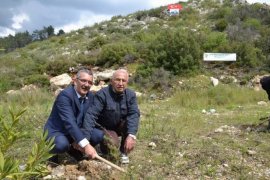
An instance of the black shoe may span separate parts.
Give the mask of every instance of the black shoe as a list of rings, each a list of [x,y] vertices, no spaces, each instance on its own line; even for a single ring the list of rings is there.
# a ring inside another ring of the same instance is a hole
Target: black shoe
[[[59,160],[58,155],[56,155],[52,156],[51,158],[49,158],[47,162],[48,164],[49,165],[53,167],[55,167],[59,165]]]
[[[69,155],[75,159],[75,160],[80,161],[84,160],[85,158],[83,154],[83,153],[78,150],[75,149],[71,146],[68,152]]]

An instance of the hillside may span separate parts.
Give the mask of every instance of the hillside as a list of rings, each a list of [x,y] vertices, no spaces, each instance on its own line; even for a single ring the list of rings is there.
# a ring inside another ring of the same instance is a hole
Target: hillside
[[[15,172],[15,176],[28,180],[31,174],[23,174],[26,164],[37,163],[31,170],[40,175],[55,179],[128,179],[270,179],[269,143],[270,133],[267,129],[270,105],[265,91],[254,91],[249,82],[255,75],[269,73],[270,6],[259,4],[251,5],[237,1],[224,0],[222,4],[211,0],[192,0],[183,4],[184,10],[177,16],[168,16],[163,12],[166,7],[136,12],[127,16],[115,16],[111,20],[43,41],[37,41],[7,54],[0,54],[0,99],[0,146],[4,153],[0,152],[0,178],[7,173]],[[39,138],[52,107],[55,97],[49,89],[49,78],[64,73],[70,73],[70,69],[83,65],[92,68],[97,66],[102,70],[126,66],[132,74],[130,85],[134,89],[144,93],[138,100],[141,113],[140,125],[135,150],[130,155],[130,164],[122,165],[117,161],[113,161],[128,172],[122,173],[96,160],[75,163],[63,155],[62,166],[48,170],[43,161],[47,155],[45,146]],[[237,52],[237,62],[215,62],[207,63],[202,61],[202,52]],[[34,84],[40,87],[36,90],[12,95],[5,94],[9,89],[18,89],[27,84]],[[210,80],[211,75],[221,81],[214,87]],[[9,142],[11,147],[1,142]],[[43,154],[34,159],[37,153]],[[260,121],[265,117],[266,121]]]
[[[178,16],[169,16],[164,13],[167,7],[162,7],[145,11],[141,11],[125,16],[115,16],[110,20],[57,37],[53,37],[47,40],[34,42],[23,48],[17,49],[10,53],[0,55],[1,82],[0,91],[5,92],[10,89],[14,89],[19,88],[26,84],[35,84],[44,87],[49,85],[48,79],[52,76],[58,75],[65,72],[69,72],[69,68],[84,65],[92,67],[97,66],[104,68],[115,68],[121,66],[128,66],[131,72],[136,72],[133,82],[144,88],[153,89],[151,85],[145,85],[151,81],[151,75],[156,74],[161,71],[166,73],[164,76],[187,76],[197,74],[205,71],[209,72],[208,68],[217,67],[223,69],[244,72],[246,73],[244,79],[249,78],[256,73],[269,70],[269,36],[270,32],[269,27],[270,11],[268,5],[256,4],[251,5],[244,3],[237,3],[224,0],[222,4],[210,0],[202,1],[193,0],[183,4],[183,9]],[[202,58],[203,52],[230,52],[237,53],[237,62],[229,63],[203,63]]]

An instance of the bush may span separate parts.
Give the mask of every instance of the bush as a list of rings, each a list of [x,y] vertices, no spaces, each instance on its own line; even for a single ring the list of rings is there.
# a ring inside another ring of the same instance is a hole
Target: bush
[[[153,69],[148,72],[145,70],[139,68],[135,77],[130,80],[131,85],[133,82],[134,84],[134,85],[138,87],[140,90],[144,91],[148,90],[158,92],[156,93],[161,93],[164,95],[168,95],[170,94],[174,83],[173,84],[174,77],[170,72],[163,69],[164,68],[159,68]],[[147,75],[143,74],[146,73]]]
[[[176,75],[192,74],[200,69],[201,51],[198,41],[192,32],[180,31],[163,31],[158,38],[151,43],[149,47],[149,51],[148,51],[143,55],[143,59],[149,62],[144,66],[150,66],[153,68],[164,68],[164,70],[170,71]]]
[[[217,51],[218,48],[223,46],[229,43],[226,37],[227,37],[225,33],[217,32],[209,32],[211,33],[204,34],[202,35],[203,39],[202,41],[201,39],[202,45],[203,43],[203,48],[204,52],[213,52]]]
[[[244,27],[246,28],[250,27],[248,28],[255,29],[259,29],[261,27],[261,23],[258,19],[254,18],[247,18],[245,22],[244,23]]]
[[[223,32],[226,28],[228,26],[228,22],[224,19],[220,19],[220,21],[219,19],[215,25],[215,29],[221,32]]]
[[[34,84],[40,87],[49,87],[50,85],[49,79],[48,76],[39,74],[32,74],[34,75],[27,76],[24,80],[24,84]]]
[[[48,158],[52,156],[49,152],[53,147],[53,140],[47,141],[46,140],[47,133],[41,135],[39,141],[40,142],[35,143],[30,154],[29,154],[25,169],[21,170],[19,167],[19,161],[8,156],[7,153],[11,146],[19,140],[23,138],[27,133],[18,128],[19,122],[23,113],[27,110],[24,109],[15,114],[12,110],[9,111],[11,118],[9,119],[0,116],[0,179],[29,179],[42,176],[48,173],[45,164]]]
[[[263,51],[258,48],[254,47],[255,46],[251,43],[248,44],[244,42],[243,43],[237,42],[231,42],[231,43],[226,45],[221,48],[220,49],[221,52],[228,52],[235,53],[237,54],[237,58],[236,65],[239,67],[248,67],[253,68],[261,65],[265,63],[266,59],[265,55],[263,55]]]
[[[108,39],[102,36],[98,36],[90,42],[87,47],[87,50],[91,50],[100,48],[101,47],[105,44],[106,44],[108,40],[106,40]]]
[[[79,54],[77,57],[73,58],[75,62],[79,64],[79,65],[86,66],[91,65],[89,66],[93,65],[92,66],[96,64],[97,59],[96,55],[91,55],[93,56],[89,55]]]
[[[66,73],[68,72],[70,67],[72,67],[76,66],[76,63],[74,61],[62,59],[61,59],[54,61],[50,61],[46,64],[46,68],[45,68],[48,75],[55,76],[61,74]]]
[[[119,43],[108,44],[103,46],[99,57],[96,63],[96,65],[103,65],[106,67],[110,67],[114,65],[118,65],[122,66],[125,62],[125,58],[123,58],[127,55],[135,55],[135,51],[133,46],[129,43],[117,42]]]

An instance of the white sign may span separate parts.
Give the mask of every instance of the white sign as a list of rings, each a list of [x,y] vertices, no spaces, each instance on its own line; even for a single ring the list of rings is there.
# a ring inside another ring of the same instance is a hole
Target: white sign
[[[236,53],[204,53],[203,56],[204,61],[236,61]]]

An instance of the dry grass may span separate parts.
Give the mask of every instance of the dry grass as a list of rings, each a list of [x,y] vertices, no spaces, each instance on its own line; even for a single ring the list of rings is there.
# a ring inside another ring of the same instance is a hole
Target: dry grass
[[[128,172],[126,175],[122,175],[122,179],[270,179],[270,169],[269,154],[270,146],[269,141],[270,133],[262,132],[252,131],[255,125],[260,123],[259,118],[264,117],[269,115],[270,111],[269,102],[264,106],[256,104],[259,101],[268,101],[265,92],[256,92],[248,88],[238,87],[234,85],[222,85],[218,87],[210,87],[206,80],[197,77],[188,80],[189,84],[183,84],[176,88],[174,95],[168,99],[151,101],[145,98],[140,99],[141,121],[136,149],[130,155],[131,163],[127,166]],[[2,101],[0,108],[3,113],[8,106],[13,104],[16,108],[27,106],[28,110],[23,120],[22,129],[26,129],[29,133],[25,139],[14,147],[10,153],[19,159],[25,159],[24,155],[30,150],[29,144],[35,139],[35,132],[40,132],[49,114],[54,98],[49,94],[45,92],[41,92],[36,98],[34,103],[31,96],[23,96]],[[211,108],[215,109],[217,113],[208,113]],[[155,143],[156,147],[149,147],[150,142]],[[208,112],[202,113],[203,108]]]

